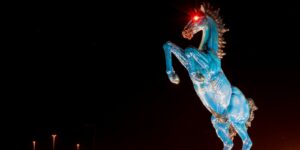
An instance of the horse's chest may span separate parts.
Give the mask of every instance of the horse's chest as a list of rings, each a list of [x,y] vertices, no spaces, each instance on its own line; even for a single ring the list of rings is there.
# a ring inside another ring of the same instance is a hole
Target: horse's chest
[[[198,87],[199,92],[202,93],[213,93],[217,96],[221,96],[225,94],[223,93],[226,92],[224,85],[226,84],[226,83],[220,79],[216,79],[208,82],[200,82],[195,86]]]
[[[225,92],[223,88],[221,88],[221,86],[216,83],[202,83],[197,87],[199,87],[197,91],[200,95],[204,95],[208,96],[212,99],[223,99],[225,94]]]

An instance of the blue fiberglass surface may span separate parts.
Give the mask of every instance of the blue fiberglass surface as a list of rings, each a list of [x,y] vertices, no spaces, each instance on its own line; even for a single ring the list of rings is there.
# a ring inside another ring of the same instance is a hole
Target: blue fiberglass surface
[[[221,66],[221,60],[225,54],[223,51],[226,43],[223,38],[223,34],[229,30],[224,27],[222,20],[218,15],[220,10],[215,11],[208,5],[201,5],[200,9],[195,11],[191,19],[184,28],[182,32],[183,37],[187,39],[192,39],[194,34],[202,31],[202,38],[199,47],[190,47],[183,49],[169,41],[164,44],[163,47],[165,53],[166,65],[166,72],[171,82],[175,84],[179,84],[179,77],[175,72],[172,65],[172,53],[187,70],[194,87],[194,89],[204,106],[212,113],[211,121],[215,129],[218,136],[224,144],[224,150],[232,150],[234,137],[237,133],[243,141],[243,150],[249,150],[252,146],[252,142],[248,134],[247,129],[251,126],[251,122],[254,118],[254,112],[257,108],[255,105],[253,100],[245,97],[241,91],[236,87],[231,85],[224,73]]]

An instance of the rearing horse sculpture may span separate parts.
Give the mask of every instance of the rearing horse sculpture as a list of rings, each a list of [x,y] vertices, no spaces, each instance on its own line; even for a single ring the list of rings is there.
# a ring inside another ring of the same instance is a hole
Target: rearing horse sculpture
[[[187,70],[196,92],[203,104],[212,114],[211,121],[215,129],[218,136],[222,141],[224,145],[224,150],[230,150],[233,146],[233,139],[236,133],[240,136],[243,142],[243,150],[251,150],[252,142],[247,132],[247,128],[251,126],[251,122],[254,118],[254,112],[257,108],[252,99],[246,99],[242,92],[238,88],[231,85],[224,73],[221,67],[221,59],[225,54],[222,49],[224,48],[225,42],[223,38],[223,34],[228,31],[224,26],[220,17],[218,16],[219,10],[213,11],[209,5],[201,5],[200,9],[195,11],[195,13],[182,32],[183,38],[192,39],[194,34],[202,30],[202,38],[198,48],[193,47],[189,47],[184,50],[170,42],[165,43],[163,47],[166,59],[166,72],[171,82],[175,84],[179,84],[179,78],[175,72],[172,65],[172,53]]]

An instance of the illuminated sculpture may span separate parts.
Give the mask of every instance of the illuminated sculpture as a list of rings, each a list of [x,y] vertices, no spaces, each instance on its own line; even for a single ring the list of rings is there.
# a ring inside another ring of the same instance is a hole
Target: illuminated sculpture
[[[251,126],[251,122],[254,118],[254,112],[257,108],[252,99],[246,99],[242,92],[238,88],[231,85],[222,70],[221,65],[221,59],[225,54],[221,48],[224,48],[225,42],[223,38],[223,34],[228,31],[224,26],[220,17],[218,16],[219,10],[213,11],[211,7],[205,4],[201,6],[199,10],[195,10],[191,20],[187,24],[182,32],[183,37],[190,40],[197,32],[202,31],[202,39],[199,48],[189,47],[183,50],[183,49],[170,42],[165,43],[163,47],[166,59],[166,72],[170,81],[175,84],[179,84],[179,78],[175,72],[172,65],[172,53],[187,70],[194,86],[195,91],[204,105],[212,114],[211,121],[215,129],[218,136],[222,141],[224,145],[224,150],[230,150],[233,146],[233,139],[236,133],[240,136],[243,142],[243,150],[248,150],[252,147],[252,142],[247,132],[247,128]]]

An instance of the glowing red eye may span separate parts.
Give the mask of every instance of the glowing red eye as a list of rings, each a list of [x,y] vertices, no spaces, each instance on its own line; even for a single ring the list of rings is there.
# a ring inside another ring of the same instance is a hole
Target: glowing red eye
[[[201,18],[200,17],[196,15],[196,16],[193,17],[194,22],[195,21],[197,21]]]

